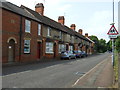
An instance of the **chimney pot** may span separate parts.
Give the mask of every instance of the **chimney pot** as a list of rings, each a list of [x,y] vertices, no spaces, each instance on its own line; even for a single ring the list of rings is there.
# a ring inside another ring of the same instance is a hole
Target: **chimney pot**
[[[75,24],[71,24],[71,26],[70,26],[72,30],[75,30],[76,26]]]
[[[85,33],[85,37],[88,37],[88,33]]]
[[[43,16],[44,12],[44,5],[42,3],[38,3],[37,5],[36,3],[35,10],[37,12]]]
[[[64,16],[59,16],[58,18],[58,22],[64,25],[65,21],[65,20]]]
[[[80,29],[78,31],[82,36],[83,31],[84,30]]]

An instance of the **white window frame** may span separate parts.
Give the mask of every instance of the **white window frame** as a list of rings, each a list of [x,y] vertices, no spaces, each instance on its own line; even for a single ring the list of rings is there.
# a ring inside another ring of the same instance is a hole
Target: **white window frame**
[[[31,29],[31,21],[26,19],[25,22],[25,32],[30,33]]]
[[[59,38],[62,39],[62,32],[60,30],[59,34]]]
[[[30,40],[24,40],[24,53],[30,53],[30,46]],[[25,47],[28,47],[29,49],[27,50],[25,50]],[[26,45],[27,44],[29,45]]]
[[[66,51],[66,45],[64,44],[59,44],[59,53],[63,52],[61,51]]]
[[[41,24],[38,24],[38,35],[41,35]]]
[[[71,44],[69,47],[69,51],[73,51],[73,46]]]
[[[54,53],[53,50],[53,42],[46,42],[46,53]]]
[[[47,36],[50,37],[51,37],[51,28],[49,26],[47,29]]]

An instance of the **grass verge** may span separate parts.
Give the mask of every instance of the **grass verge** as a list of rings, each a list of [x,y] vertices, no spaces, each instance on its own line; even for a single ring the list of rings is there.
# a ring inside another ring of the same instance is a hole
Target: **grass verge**
[[[114,62],[114,72],[115,82],[113,87],[116,88],[118,88],[118,68],[119,70],[118,63],[119,65],[118,58],[118,53],[116,49],[114,55],[115,55],[114,59],[115,57]]]

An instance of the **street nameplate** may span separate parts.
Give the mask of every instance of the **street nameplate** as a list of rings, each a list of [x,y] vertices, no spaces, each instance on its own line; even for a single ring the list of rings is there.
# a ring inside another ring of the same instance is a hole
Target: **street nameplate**
[[[111,38],[117,38],[118,35],[109,35],[109,38],[113,39]]]

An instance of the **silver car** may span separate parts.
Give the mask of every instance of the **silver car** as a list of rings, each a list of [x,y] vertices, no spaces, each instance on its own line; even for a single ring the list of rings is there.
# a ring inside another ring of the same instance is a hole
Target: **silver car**
[[[67,59],[65,58],[69,59],[73,59],[72,58],[76,59],[76,54],[73,53],[73,51],[65,51],[61,52],[61,59]]]

